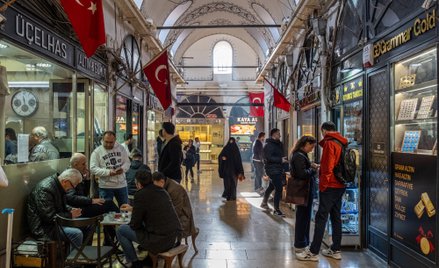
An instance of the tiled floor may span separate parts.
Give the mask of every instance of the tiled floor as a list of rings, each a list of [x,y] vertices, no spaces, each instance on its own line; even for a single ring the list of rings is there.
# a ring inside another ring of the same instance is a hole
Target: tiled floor
[[[253,188],[250,174],[246,173],[247,180],[238,185],[239,196],[237,202],[225,202],[220,196],[223,190],[222,181],[217,174],[216,165],[204,165],[202,173],[196,178],[194,183],[188,182],[183,183],[189,192],[195,216],[195,221],[200,230],[200,234],[197,239],[197,246],[199,251],[196,255],[191,246],[184,259],[184,267],[225,267],[229,268],[234,267],[244,268],[249,267],[323,267],[386,267],[385,263],[366,253],[357,251],[343,252],[343,260],[338,261],[321,256],[319,263],[301,262],[296,260],[291,247],[291,242],[294,235],[293,222],[293,212],[287,208],[283,209],[287,213],[287,217],[283,219],[272,215],[259,208],[262,198],[252,192]],[[245,165],[246,170],[250,170],[250,165]],[[175,261],[173,267],[179,267]]]
[[[220,196],[223,190],[222,180],[218,177],[217,167],[213,165],[202,165],[202,173],[197,176],[194,182],[183,182],[191,198],[196,224],[201,230],[196,242],[199,252],[195,253],[191,243],[189,249],[184,258],[184,267],[211,268],[246,268],[321,267],[387,267],[387,265],[368,253],[357,251],[344,251],[342,260],[338,261],[321,256],[319,262],[301,262],[296,259],[291,247],[294,234],[294,212],[284,206],[283,211],[287,214],[287,218],[280,218],[272,215],[259,208],[262,198],[253,192],[253,186],[250,172],[246,173],[246,180],[238,184],[238,200],[234,202],[225,202]],[[250,165],[245,165],[245,169],[250,171]],[[175,260],[172,267],[179,267]]]

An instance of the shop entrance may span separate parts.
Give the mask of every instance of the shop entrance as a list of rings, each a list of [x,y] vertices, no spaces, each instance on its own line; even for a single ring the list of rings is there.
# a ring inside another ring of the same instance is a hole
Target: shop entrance
[[[190,119],[177,119],[176,132],[180,137],[183,142],[183,144],[187,144],[190,139],[194,140],[197,136],[199,139],[201,144],[200,149],[200,161],[207,163],[216,162],[219,154],[224,144],[224,119],[197,119],[194,118]]]
[[[368,130],[367,171],[366,187],[367,191],[366,195],[370,201],[366,203],[367,218],[366,216],[367,240],[368,247],[385,260],[388,258],[389,215],[390,215],[389,200],[390,193],[389,190],[389,146],[389,114],[390,110],[389,97],[389,83],[387,70],[381,70],[368,76],[369,92],[368,97],[369,111]]]

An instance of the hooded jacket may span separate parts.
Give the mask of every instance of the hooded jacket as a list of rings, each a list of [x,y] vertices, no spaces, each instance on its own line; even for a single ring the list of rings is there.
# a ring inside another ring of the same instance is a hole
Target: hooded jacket
[[[162,150],[160,154],[158,166],[158,171],[162,172],[165,176],[179,182],[181,181],[181,165],[183,157],[182,154],[182,142],[178,135],[176,135],[166,143],[162,145]]]
[[[129,169],[126,173],[126,177],[128,190],[129,195],[134,195],[134,194],[137,190],[136,184],[135,180],[136,174],[139,170],[143,170],[147,171],[151,173],[151,172],[150,168],[146,165],[141,162],[143,161],[137,160],[131,160],[131,165]]]
[[[319,141],[319,145],[323,148],[320,166],[319,181],[319,189],[322,193],[328,188],[345,188],[345,185],[338,180],[335,176],[333,170],[340,160],[342,149],[340,145],[332,140],[337,139],[341,143],[346,146],[348,142],[339,132],[330,132],[325,135],[323,140]]]
[[[266,139],[266,144],[263,149],[264,160],[265,170],[267,174],[267,175],[272,174],[281,174],[284,172],[282,162],[283,164],[283,148],[282,144],[280,140],[275,140],[271,138]]]

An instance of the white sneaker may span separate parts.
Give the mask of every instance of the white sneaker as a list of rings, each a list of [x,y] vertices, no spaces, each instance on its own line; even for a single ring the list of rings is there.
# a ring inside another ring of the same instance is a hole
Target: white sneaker
[[[301,253],[305,251],[306,247],[302,248],[296,248],[294,249],[296,254]]]
[[[341,252],[342,251],[334,251],[330,248],[326,249],[323,249],[322,251],[322,255],[324,255],[324,256],[333,258],[337,260],[341,260],[342,259]]]
[[[309,248],[306,248],[303,252],[299,253],[296,253],[296,258],[301,261],[311,261],[318,262],[319,260],[318,254],[314,254],[310,252]]]

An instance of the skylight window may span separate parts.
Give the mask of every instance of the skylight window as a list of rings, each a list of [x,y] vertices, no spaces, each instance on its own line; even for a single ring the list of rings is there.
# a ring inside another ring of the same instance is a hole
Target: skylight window
[[[214,47],[213,52],[214,74],[230,74],[232,73],[232,69],[231,67],[233,63],[233,51],[232,47],[229,42],[225,41],[219,41]]]
[[[192,1],[187,1],[177,6],[169,15],[166,19],[163,25],[164,26],[173,26],[176,22],[192,4]],[[159,34],[159,39],[162,43],[163,44],[165,42],[170,30],[161,30]]]

